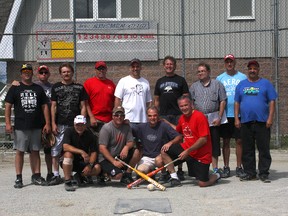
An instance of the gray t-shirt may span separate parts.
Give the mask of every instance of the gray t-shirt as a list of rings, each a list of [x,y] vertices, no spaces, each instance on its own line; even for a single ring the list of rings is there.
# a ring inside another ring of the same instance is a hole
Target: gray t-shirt
[[[126,143],[130,141],[133,141],[133,137],[131,127],[127,124],[122,124],[120,128],[116,128],[113,123],[113,120],[101,127],[101,129],[99,135],[99,146],[101,145],[105,145],[110,153],[113,157],[119,155]],[[103,161],[105,159],[103,155],[99,153],[99,162]]]

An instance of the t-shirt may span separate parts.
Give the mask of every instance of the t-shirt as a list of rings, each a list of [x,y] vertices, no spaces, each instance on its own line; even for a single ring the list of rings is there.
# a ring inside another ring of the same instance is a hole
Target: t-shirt
[[[34,83],[31,85],[24,85],[21,81],[19,86],[11,86],[6,95],[5,102],[7,102],[14,105],[14,111],[15,119],[14,128],[18,130],[37,129],[41,129],[44,123],[42,105],[48,104],[49,100],[46,95],[42,87]]]
[[[120,153],[127,142],[133,141],[133,137],[131,127],[127,124],[120,125],[122,126],[118,128],[117,129],[113,123],[113,120],[108,123],[104,124],[99,133],[99,145],[105,145],[112,156],[114,157],[120,154]],[[103,155],[101,153],[99,156],[99,162],[103,161],[105,159]]]
[[[176,130],[184,136],[184,141],[181,145],[184,150],[188,149],[190,147],[201,137],[207,136],[207,143],[200,148],[196,150],[190,152],[190,156],[202,163],[206,164],[210,164],[212,161],[212,147],[209,126],[208,121],[204,114],[199,111],[195,110],[194,111],[191,116],[187,117],[183,115],[180,117],[179,122],[176,128]]]
[[[130,75],[123,78],[121,78],[116,87],[115,93],[114,95],[122,100],[122,105],[125,110],[125,116],[127,120],[128,118],[130,122],[135,123],[143,123],[147,122],[146,110],[147,108],[146,102],[147,103],[152,101],[150,90],[150,86],[148,81],[142,77],[138,79],[133,78]]]
[[[153,158],[154,158],[160,154],[162,146],[180,134],[176,131],[169,125],[165,122],[159,121],[157,125],[155,127],[151,127],[148,123],[143,123],[135,125],[135,128],[133,128],[133,132],[135,129],[136,138],[141,140],[140,141],[143,148],[143,156],[147,156]]]
[[[273,86],[269,80],[261,78],[255,82],[251,82],[247,79],[243,80],[237,85],[235,93],[235,102],[238,102],[240,105],[240,109],[241,123],[252,121],[266,122],[268,118],[269,114],[269,104],[271,100],[276,100],[277,94]]]
[[[186,80],[182,77],[176,74],[175,75],[171,77],[165,76],[157,80],[155,87],[154,94],[154,95],[159,96],[160,108],[160,115],[180,115],[182,114],[178,106],[177,99],[186,93],[189,93],[189,89]]]
[[[57,105],[56,120],[57,124],[59,124],[73,126],[73,122],[76,115],[79,115],[81,111],[80,105],[81,101],[83,101],[88,100],[88,96],[83,86],[79,84],[74,83],[67,85],[62,84],[64,83],[58,82],[53,85],[51,92],[51,101],[56,101]]]
[[[114,94],[116,86],[115,85],[110,79],[101,80],[95,77],[92,78],[88,79],[84,82],[84,87],[89,97],[88,101],[90,107],[93,114],[96,119],[107,123],[108,122],[112,120],[112,112],[114,105]]]
[[[96,138],[90,130],[86,129],[81,136],[77,133],[74,127],[69,127],[65,130],[63,140],[63,144],[68,144],[84,151],[88,154],[95,152],[99,153],[99,150],[97,140]],[[83,160],[83,158],[78,154],[74,154],[74,160]]]
[[[226,116],[229,117],[234,117],[234,99],[236,86],[240,83],[239,82],[247,78],[246,75],[238,71],[233,75],[232,76],[225,72],[219,75],[216,79],[218,80],[224,85],[227,97],[226,106]]]

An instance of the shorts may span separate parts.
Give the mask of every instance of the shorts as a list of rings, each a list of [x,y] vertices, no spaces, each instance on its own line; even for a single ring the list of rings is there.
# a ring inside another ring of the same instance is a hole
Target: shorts
[[[148,170],[152,170],[155,169],[156,165],[155,164],[155,158],[151,158],[146,156],[143,156],[140,160],[137,166],[139,167],[140,166],[146,166],[144,167]]]
[[[228,123],[220,125],[220,137],[225,138],[235,138],[237,141],[237,139],[241,139],[240,129],[235,127],[235,118],[227,118],[228,122]]]
[[[210,164],[205,164],[200,162],[194,158],[193,158],[189,156],[186,158],[186,162],[188,169],[188,175],[191,176],[195,177],[200,181],[206,182],[209,181],[209,170]],[[171,146],[167,152],[167,153],[172,159],[173,160],[177,158],[179,154],[183,152],[184,150],[180,144],[175,144]],[[185,162],[180,160],[174,163],[175,167],[176,166],[179,164]]]
[[[51,155],[51,147],[44,147],[44,154],[49,155]]]
[[[220,126],[212,126],[211,128],[210,126],[210,131],[212,146],[212,156],[216,157],[221,155],[220,138]]]
[[[73,172],[82,173],[82,172],[87,165],[87,163],[83,162],[85,161],[78,158],[74,158],[73,161],[73,166],[72,170]],[[62,157],[59,162],[60,167],[63,169],[63,160],[64,158]]]
[[[40,151],[40,150],[42,147],[41,139],[42,131],[41,129],[32,129],[30,130],[15,130],[14,135],[14,149],[18,150],[22,152],[25,152],[29,150],[32,151]]]
[[[55,145],[51,148],[51,155],[52,157],[56,157],[60,155],[62,151],[63,147],[63,143],[62,143],[64,135],[64,133],[65,129],[69,127],[68,125],[57,125],[58,129],[58,133],[55,137],[56,139]]]
[[[122,169],[120,169],[112,164],[111,162],[105,159],[99,163],[102,169],[103,173],[106,173],[112,177],[113,177],[120,173],[124,173],[123,172],[124,169],[125,170],[128,168],[125,166],[123,167],[123,171]],[[132,149],[130,149],[127,156],[123,161],[129,164],[130,160],[131,160],[135,150],[133,147]]]

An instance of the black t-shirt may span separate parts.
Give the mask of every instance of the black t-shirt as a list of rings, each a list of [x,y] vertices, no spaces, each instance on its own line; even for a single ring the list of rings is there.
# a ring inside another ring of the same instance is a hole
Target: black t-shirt
[[[81,110],[80,105],[81,101],[83,101],[88,100],[88,96],[83,86],[79,84],[74,83],[67,85],[62,84],[64,83],[58,82],[53,85],[53,86],[51,90],[51,101],[56,101],[57,104],[56,119],[57,124],[68,125],[72,127],[75,116],[80,115]]]
[[[176,74],[174,76],[170,77],[165,76],[157,80],[155,87],[154,94],[154,95],[159,96],[160,108],[160,115],[180,115],[182,114],[178,106],[177,99],[183,95],[185,93],[189,93],[189,89],[186,80],[182,77]]]
[[[19,86],[11,86],[4,101],[14,105],[15,124],[14,128],[18,130],[37,129],[41,129],[44,123],[42,105],[49,103],[49,100],[44,91],[42,87],[34,83],[31,85],[24,85],[21,81]]]
[[[68,144],[77,148],[83,150],[88,154],[95,152],[99,153],[99,148],[97,140],[95,136],[90,130],[86,129],[82,135],[81,136],[77,133],[73,125],[73,127],[70,127],[65,130],[63,140],[63,144]],[[82,155],[76,155],[75,153],[74,158],[74,159],[78,160],[82,160],[84,159],[80,156]],[[98,162],[98,157],[97,160]]]

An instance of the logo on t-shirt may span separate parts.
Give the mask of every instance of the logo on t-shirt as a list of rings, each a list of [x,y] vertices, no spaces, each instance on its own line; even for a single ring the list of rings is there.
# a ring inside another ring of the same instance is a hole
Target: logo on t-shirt
[[[174,89],[170,86],[168,86],[164,88],[164,90],[167,94],[170,90],[171,91]]]
[[[243,89],[243,93],[246,95],[258,95],[259,91],[260,91],[258,86],[257,88],[255,87],[246,87]]]
[[[186,126],[183,128],[183,132],[184,138],[193,138],[193,135],[191,130],[189,126]]]
[[[24,91],[20,93],[20,98],[22,107],[26,113],[30,113],[34,112],[37,107],[37,93],[32,90],[24,90]]]

